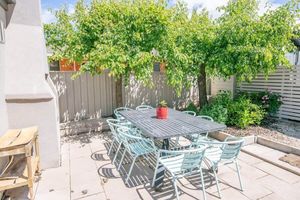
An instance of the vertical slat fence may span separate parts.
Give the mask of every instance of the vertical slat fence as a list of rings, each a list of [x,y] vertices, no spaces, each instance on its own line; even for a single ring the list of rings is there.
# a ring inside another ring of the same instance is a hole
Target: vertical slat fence
[[[280,67],[273,73],[268,76],[266,80],[263,74],[259,74],[251,83],[243,82],[238,86],[238,90],[251,92],[255,92],[269,90],[276,93],[280,94],[283,98],[283,104],[280,109],[278,113],[278,117],[288,119],[300,121],[300,65],[296,65],[291,69],[289,69],[284,67]]]
[[[50,76],[55,86],[59,96],[60,120],[61,123],[77,120],[92,118],[97,118],[112,115],[116,104],[115,89],[115,83],[114,78],[110,77],[106,71],[101,75],[92,76],[88,73],[84,73],[74,80],[71,78],[74,72],[50,72]],[[134,108],[139,105],[144,104],[152,105],[154,107],[162,100],[167,100],[169,107],[182,108],[192,101],[197,101],[198,97],[198,91],[196,87],[188,88],[184,88],[179,98],[174,88],[167,86],[165,75],[159,72],[153,72],[153,87],[146,87],[132,77],[131,78],[129,84],[123,86],[123,97],[124,105],[128,107]]]
[[[92,76],[87,73],[83,74],[76,79],[72,79],[73,72],[50,72],[50,76],[55,86],[59,96],[60,122],[65,122],[84,119],[95,118],[112,115],[114,106],[114,99],[112,91],[110,91],[114,86],[114,79],[105,77],[108,76],[108,72],[105,72],[101,75],[96,76]],[[111,87],[107,87],[108,84]]]

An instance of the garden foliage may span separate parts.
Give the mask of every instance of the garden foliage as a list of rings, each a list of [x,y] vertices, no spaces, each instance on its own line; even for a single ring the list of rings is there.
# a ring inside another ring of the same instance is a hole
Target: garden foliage
[[[269,91],[248,93],[244,92],[240,92],[234,97],[230,92],[226,91],[221,91],[214,97],[212,97],[208,104],[201,108],[200,110],[193,104],[188,105],[187,110],[192,110],[196,112],[200,115],[207,115],[211,117],[216,121],[231,126],[236,126],[240,128],[245,128],[251,125],[259,125],[267,116],[272,116],[278,112],[279,108],[282,103],[280,94],[273,93]]]
[[[252,102],[262,107],[266,113],[270,116],[274,116],[278,111],[280,107],[282,104],[282,98],[279,94],[266,90],[268,91],[258,92],[239,92],[238,96],[244,96],[250,99],[251,99]]]
[[[225,79],[235,75],[238,81],[251,81],[258,73],[263,72],[266,76],[275,70],[280,65],[289,66],[289,62],[285,55],[296,48],[290,39],[299,37],[299,25],[295,22],[299,14],[299,0],[291,0],[275,9],[268,9],[263,13],[259,13],[258,0],[229,0],[226,6],[219,8],[222,15],[218,18],[212,18],[209,12],[204,9],[195,9],[191,12],[183,1],[176,1],[176,5],[170,6],[167,0],[100,0],[86,1],[80,0],[76,3],[75,12],[69,12],[65,7],[55,11],[56,20],[44,26],[47,45],[53,52],[52,58],[57,60],[64,58],[82,63],[81,72],[89,72],[93,74],[101,74],[104,70],[108,70],[110,74],[120,81],[116,86],[116,93],[123,91],[118,86],[124,80],[129,80],[129,75],[134,75],[137,80],[147,85],[152,85],[153,62],[162,62],[166,67],[167,82],[180,94],[183,88],[190,87],[192,82],[197,83],[199,91],[199,101],[202,107],[207,103],[206,86],[206,76],[217,76]],[[116,97],[123,97],[118,93]]]

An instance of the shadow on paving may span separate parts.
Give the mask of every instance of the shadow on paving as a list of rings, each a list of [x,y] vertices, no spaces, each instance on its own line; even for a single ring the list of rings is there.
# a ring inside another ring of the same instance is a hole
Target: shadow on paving
[[[117,147],[117,144],[115,144],[109,156],[107,154],[111,144],[111,140],[106,136],[104,146],[106,150],[96,151],[91,156],[92,159],[100,162],[100,166],[98,168],[98,173],[101,178],[107,183],[110,179],[118,179],[122,180],[122,184],[126,185],[127,188],[135,188],[138,195],[143,199],[143,191],[147,191],[152,199],[172,199],[176,198],[173,184],[170,178],[170,174],[166,171],[165,177],[164,184],[161,191],[156,191],[151,185],[153,179],[155,166],[156,166],[156,154],[151,154],[148,159],[142,158],[143,157],[138,158],[135,164],[131,175],[129,181],[127,185],[125,183],[130,166],[132,163],[132,158],[127,152],[126,154],[119,171],[117,169],[119,165],[122,154],[124,150],[124,147],[122,147],[117,156],[116,160],[114,164],[111,163],[115,155]],[[187,177],[186,180],[192,185],[194,185],[194,188],[190,188],[181,183],[180,178],[178,182],[179,184],[178,190],[180,195],[184,195],[188,196],[192,199],[196,199],[200,198],[192,195],[193,194],[188,193],[180,188],[186,188],[189,190],[194,190],[201,194],[202,190],[200,174],[198,173]],[[204,172],[206,189],[210,187],[215,187],[214,183],[214,179],[205,169]],[[171,141],[171,148],[175,147],[175,143]],[[206,193],[215,196],[217,196],[213,194],[209,192]],[[159,141],[157,145],[160,145]]]

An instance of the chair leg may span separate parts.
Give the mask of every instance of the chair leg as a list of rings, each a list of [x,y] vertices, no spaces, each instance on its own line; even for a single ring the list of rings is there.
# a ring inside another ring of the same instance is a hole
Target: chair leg
[[[203,193],[203,196],[204,200],[206,200],[206,193],[205,188],[205,184],[203,176],[202,168],[200,168],[201,181]]]
[[[243,191],[243,185],[241,179],[240,170],[239,169],[238,162],[239,161],[235,160],[236,169],[237,171],[239,180],[241,191]]]
[[[207,132],[205,136],[207,138],[209,134],[209,132]]]
[[[111,151],[115,141],[115,138],[114,138],[111,143],[111,145],[108,152],[108,155],[110,155]]]
[[[178,137],[180,136],[176,137],[175,145],[178,146],[179,145],[179,141],[180,137]]]
[[[120,168],[126,153],[126,149],[124,149],[124,151],[122,155],[122,157],[119,164],[118,169],[119,171],[120,169]]]
[[[213,171],[216,182],[217,189],[219,196],[220,200],[222,198],[221,195],[219,184],[219,182],[215,168],[216,167],[213,167]]]
[[[129,179],[134,165],[137,157],[136,155],[133,160],[129,171],[126,179],[125,183],[128,184]]]
[[[176,197],[177,200],[179,200],[178,188],[177,187],[176,178],[174,177],[173,176],[172,181],[174,186]]]
[[[114,164],[115,161],[117,157],[119,151],[121,147],[122,143],[119,143],[118,147],[113,160],[112,164]]]
[[[157,159],[156,167],[155,167],[153,179],[152,183],[152,187],[154,187],[156,178],[157,171],[159,166],[159,162]]]

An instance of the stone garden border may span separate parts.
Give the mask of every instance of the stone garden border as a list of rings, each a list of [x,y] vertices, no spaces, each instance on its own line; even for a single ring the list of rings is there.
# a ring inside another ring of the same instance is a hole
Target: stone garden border
[[[300,149],[295,147],[292,147],[282,143],[273,141],[270,140],[260,136],[256,136],[252,135],[253,136],[247,136],[243,137],[245,141],[243,145],[244,146],[256,143],[276,150],[289,154],[294,154],[300,156]],[[268,159],[260,155],[256,154],[253,153],[243,149],[241,151],[267,162],[281,168],[286,170],[299,176],[300,176],[300,169],[297,168],[292,166],[288,167],[290,165],[285,165],[280,162],[276,160],[274,160]],[[210,137],[212,137],[216,139],[221,141],[225,140],[226,136],[227,137],[232,135],[222,132],[213,132],[215,133],[210,133]]]

